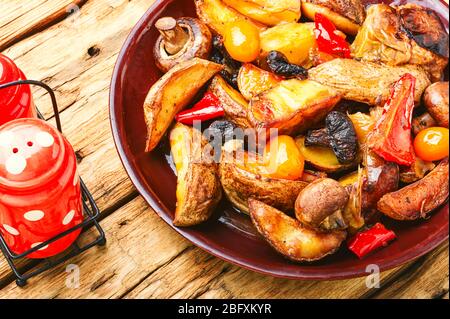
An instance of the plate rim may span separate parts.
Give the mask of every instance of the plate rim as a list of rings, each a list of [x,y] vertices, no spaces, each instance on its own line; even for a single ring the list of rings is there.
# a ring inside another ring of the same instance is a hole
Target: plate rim
[[[240,260],[221,250],[213,248],[202,240],[180,228],[174,226],[171,220],[165,211],[164,205],[158,201],[158,197],[152,189],[147,189],[136,171],[130,163],[134,160],[129,158],[123,144],[122,137],[117,116],[118,107],[115,100],[118,89],[121,85],[121,74],[123,70],[124,61],[138,34],[142,32],[146,27],[146,22],[152,14],[157,14],[157,11],[162,11],[167,5],[177,0],[156,0],[146,11],[143,15],[133,27],[122,46],[115,64],[111,79],[109,90],[109,117],[111,130],[115,147],[124,168],[133,185],[148,204],[162,220],[178,233],[193,244],[208,253],[225,261],[243,268],[249,270],[262,274],[279,278],[299,280],[318,280],[322,281],[331,280],[340,280],[361,277],[370,274],[363,268],[333,271],[324,273],[312,273],[300,271],[294,273],[290,272],[276,271],[264,268],[254,264]],[[381,272],[389,270],[419,258],[426,254],[441,244],[449,237],[448,226],[447,222],[447,232],[441,231],[424,245],[422,245],[413,251],[407,250],[398,257],[393,259],[385,259],[378,265]],[[436,0],[448,8],[450,6],[443,0]],[[449,209],[448,201],[440,209]]]

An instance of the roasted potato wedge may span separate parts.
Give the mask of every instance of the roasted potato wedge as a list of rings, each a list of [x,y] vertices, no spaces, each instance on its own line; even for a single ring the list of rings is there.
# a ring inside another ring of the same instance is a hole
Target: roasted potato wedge
[[[314,21],[315,14],[320,13],[328,18],[335,25],[337,29],[351,35],[356,35],[365,18],[365,12],[363,4],[358,0],[343,0],[339,1],[321,0],[301,0],[302,14],[309,19]]]
[[[239,90],[246,100],[250,100],[257,95],[263,92],[272,88],[282,81],[282,78],[272,73],[259,68],[254,65],[250,63],[244,63],[240,69],[237,79]]]
[[[400,180],[401,182],[409,184],[417,181],[424,177],[428,172],[434,169],[436,165],[433,162],[425,161],[416,156],[414,164],[409,167],[402,166],[400,169]]]
[[[364,176],[363,169],[358,168],[358,170],[347,175],[341,178],[339,182],[346,190],[349,195],[349,198],[342,212],[343,217],[344,221],[347,226],[347,230],[350,234],[354,234],[361,228],[365,225],[365,220],[363,216],[363,211],[362,194],[363,190]]]
[[[313,65],[310,56],[311,50],[317,47],[314,32],[314,23],[284,23],[268,29],[260,33],[260,38],[261,54],[259,60],[260,65],[263,66],[267,55],[272,51],[278,51],[285,55],[290,63],[302,66],[307,68]]]
[[[172,130],[170,134],[170,141],[171,151],[177,172],[177,188],[176,192],[177,204],[173,224],[177,226],[191,226],[196,225],[205,221],[210,217],[214,209],[221,198],[221,188],[217,164],[213,161],[209,161],[202,157],[209,151],[207,147],[208,143],[201,132],[189,126],[177,123]]]
[[[251,172],[245,169],[242,165],[238,165],[239,158],[244,158],[232,153],[233,151],[229,149],[226,143],[222,150],[222,158],[219,166],[220,178],[224,192],[232,204],[243,212],[248,214],[248,199],[253,198],[257,199],[272,206],[288,211],[294,209],[294,204],[298,194],[308,183],[300,180],[292,180],[268,178]]]
[[[313,80],[336,89],[342,95],[344,99],[360,102],[375,106],[384,104],[384,103],[390,95],[390,89],[393,83],[399,80],[402,75],[409,73],[416,78],[415,95],[415,100],[416,104],[420,104],[422,93],[430,84],[427,74],[419,67],[410,65],[400,66],[390,66],[367,62],[363,62],[351,59],[336,59],[322,64],[309,70],[309,79]]]
[[[227,25],[237,21],[246,20],[251,23],[255,25],[259,30],[263,30],[266,27],[262,24],[254,21],[230,7],[225,4],[222,0],[195,0],[196,10],[198,17],[212,29],[216,33],[222,36],[224,36]]]
[[[346,237],[346,232],[340,230],[323,233],[304,227],[299,221],[288,216],[282,212],[262,202],[255,199],[249,199],[249,212],[253,223],[258,231],[269,244],[277,251],[284,256],[294,261],[301,262],[315,261],[333,253],[338,250],[341,244]]]
[[[275,1],[267,0],[221,0],[226,4],[242,14],[254,20],[270,26],[276,25],[282,22],[295,22],[300,19],[301,13],[300,2],[297,0],[279,0]]]
[[[175,115],[188,105],[203,85],[213,76],[223,68],[221,65],[205,60],[198,58],[180,63],[165,74],[150,88],[143,105],[147,130],[147,138],[145,151],[151,152],[157,145],[174,119]]]
[[[283,134],[290,135],[302,132],[324,119],[327,115],[341,99],[341,95],[331,88],[309,80],[303,80],[291,79],[280,82],[273,88],[262,93],[257,96],[250,101],[250,108],[249,117],[250,121],[257,130],[276,128],[281,136]]]
[[[332,150],[329,148],[318,146],[312,146],[306,147],[304,143],[305,137],[303,136],[298,136],[296,139],[296,143],[300,150],[306,161],[319,170],[329,173],[337,172],[349,169],[357,165],[357,162],[349,164],[341,164]]]
[[[438,82],[431,85],[425,90],[424,97],[424,102],[429,114],[435,119],[438,125],[444,127],[449,128],[449,81],[445,82]]]
[[[208,89],[217,96],[221,102],[224,109],[226,118],[231,122],[238,126],[242,128],[248,128],[253,126],[249,121],[248,117],[249,109],[249,104],[239,91],[236,90],[232,87],[220,76],[216,75],[213,79]]]
[[[390,217],[397,220],[415,220],[421,218],[426,218],[428,214],[446,201],[449,195],[449,171],[448,158],[444,158],[427,176],[397,191],[385,194],[377,203],[378,210]]]

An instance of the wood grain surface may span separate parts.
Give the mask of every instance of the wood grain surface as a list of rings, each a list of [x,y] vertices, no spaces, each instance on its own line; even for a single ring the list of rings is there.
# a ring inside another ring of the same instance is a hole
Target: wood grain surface
[[[291,281],[261,275],[235,266],[207,254],[184,239],[161,220],[136,192],[123,169],[114,147],[108,119],[108,93],[113,67],[125,38],[153,0],[103,0],[99,1],[37,0],[24,1],[0,0],[0,51],[13,59],[29,78],[44,81],[56,90],[64,132],[76,150],[80,173],[93,194],[102,211],[101,224],[105,229],[108,240],[106,247],[92,249],[58,267],[31,280],[25,288],[16,287],[4,257],[0,257],[0,298],[241,298],[448,298],[448,242],[422,258],[396,269],[382,273],[380,288],[368,288],[366,277],[339,281]],[[36,103],[49,121],[53,120],[49,101],[44,92],[33,90]],[[67,282],[71,275],[65,271],[69,263],[79,266],[80,284],[77,288]],[[34,266],[28,262],[22,262],[23,268]]]

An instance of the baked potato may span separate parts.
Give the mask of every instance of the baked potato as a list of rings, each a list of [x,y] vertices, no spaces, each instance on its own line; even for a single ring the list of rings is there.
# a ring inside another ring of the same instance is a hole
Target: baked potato
[[[206,82],[213,76],[223,68],[221,65],[205,60],[198,58],[182,62],[170,70],[165,74],[150,88],[143,105],[147,130],[147,138],[145,150],[148,152],[152,151],[157,145],[174,119],[175,115],[188,105]]]
[[[268,131],[272,128],[278,129],[279,135],[283,134],[290,135],[302,132],[324,119],[327,115],[341,99],[340,93],[331,88],[310,80],[303,80],[291,79],[282,81],[273,88],[262,93],[253,98],[250,102],[249,120],[258,131]]]
[[[239,90],[245,99],[250,100],[257,95],[265,91],[270,89],[275,86],[282,81],[282,78],[272,73],[259,68],[254,65],[250,63],[246,63],[242,65],[239,71],[237,79]]]
[[[351,35],[356,35],[365,18],[365,11],[364,6],[360,0],[302,0],[301,3],[302,11],[303,15],[313,21],[316,13],[320,13],[328,18],[335,25],[337,29]]]
[[[177,202],[175,214],[175,218],[173,222],[174,226],[191,226],[199,224],[207,220],[211,215],[214,209],[221,198],[221,188],[217,164],[205,158],[210,150],[208,147],[208,143],[201,132],[192,127],[177,123],[172,130],[170,134],[170,143],[172,156],[176,167],[177,175],[177,185],[176,194]]]
[[[225,114],[225,116],[229,121],[242,128],[248,128],[252,126],[248,119],[249,107],[248,103],[239,91],[236,90],[232,87],[220,76],[216,75],[213,79],[209,87],[209,91],[210,91],[216,95],[222,104]]]
[[[391,86],[405,73],[409,73],[416,78],[415,95],[415,103],[420,104],[422,94],[426,88],[430,85],[430,81],[426,73],[419,67],[411,65],[399,66],[390,66],[368,62],[359,61],[351,59],[340,59],[338,58],[311,68],[308,72],[310,79],[333,88],[338,91],[342,95],[344,99],[365,103],[374,106],[383,105],[390,95]]]
[[[295,22],[300,19],[301,13],[300,2],[297,0],[279,0],[275,1],[267,0],[221,0],[227,5],[244,15],[254,20],[270,26],[276,25],[282,22]]]
[[[448,157],[443,160],[427,175],[423,178],[397,191],[385,194],[377,203],[378,210],[384,214],[396,220],[415,220],[421,218],[426,218],[429,213],[441,205],[448,199],[449,191],[449,172]]]
[[[222,155],[219,167],[220,179],[225,194],[232,204],[243,212],[248,214],[248,199],[253,198],[257,199],[269,205],[276,207],[285,211],[293,210],[295,201],[299,193],[308,183],[301,180],[276,179],[262,176],[245,169],[245,165],[241,161],[246,155],[242,153],[236,155],[235,151],[226,143],[222,149]]]
[[[445,82],[438,82],[434,83],[428,87],[425,91],[424,96],[424,104],[427,109],[429,114],[435,119],[438,125],[444,127],[449,128],[449,81]]]
[[[259,30],[263,30],[266,27],[262,24],[254,21],[230,7],[225,4],[222,0],[195,0],[196,11],[199,18],[213,30],[217,34],[223,36],[225,35],[225,31],[228,25],[237,21],[245,20],[255,25]]]
[[[414,163],[410,166],[400,166],[400,181],[403,183],[409,184],[417,181],[424,177],[429,171],[433,170],[436,165],[433,162],[425,161],[416,156]]]
[[[324,233],[313,230],[304,226],[297,220],[288,216],[281,211],[255,199],[249,199],[249,212],[253,223],[258,231],[269,244],[277,251],[284,256],[294,261],[301,262],[308,262],[318,260],[335,252],[340,246],[346,237],[346,232],[339,230]]]

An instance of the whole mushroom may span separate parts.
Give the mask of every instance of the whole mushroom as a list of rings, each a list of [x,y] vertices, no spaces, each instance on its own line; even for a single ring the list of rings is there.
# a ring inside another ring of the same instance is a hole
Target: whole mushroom
[[[162,17],[154,24],[160,34],[155,44],[153,52],[156,65],[161,71],[166,72],[179,63],[185,61],[198,57],[207,60],[212,49],[212,35],[208,27],[198,19],[187,17],[176,19],[172,17]]]

